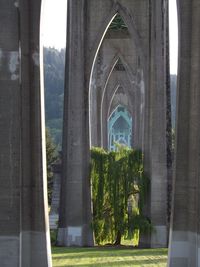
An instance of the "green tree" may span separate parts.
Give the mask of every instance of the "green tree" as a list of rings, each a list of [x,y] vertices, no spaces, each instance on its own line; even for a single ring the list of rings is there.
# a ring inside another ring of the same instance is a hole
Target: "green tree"
[[[62,139],[62,122],[63,110],[64,88],[64,81],[65,59],[65,52],[64,48],[59,51],[54,48],[44,48],[44,74],[45,96],[45,110],[46,124],[50,131],[52,137],[53,137],[55,144],[61,147]]]
[[[48,192],[48,201],[49,205],[51,204],[52,192],[53,182],[53,178],[52,165],[56,160],[58,158],[57,154],[56,145],[55,145],[53,140],[50,134],[50,132],[48,128],[46,128],[46,149],[47,167],[47,174]]]
[[[91,151],[91,173],[92,189],[93,211],[93,224],[96,242],[98,244],[106,242],[111,242],[116,245],[120,244],[122,236],[132,238],[138,231],[143,232],[151,231],[152,226],[148,220],[142,214],[145,197],[147,193],[149,181],[144,174],[143,163],[143,156],[141,151],[129,149],[123,147],[119,147],[118,151],[114,152],[108,152],[100,148],[93,148]]]

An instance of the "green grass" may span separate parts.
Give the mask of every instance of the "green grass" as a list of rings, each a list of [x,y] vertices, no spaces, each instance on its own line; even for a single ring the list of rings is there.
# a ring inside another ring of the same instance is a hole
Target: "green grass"
[[[93,267],[91,266],[100,267],[107,267],[124,266],[153,267],[151,266],[160,267],[166,267],[167,263],[167,249],[141,249],[111,248],[100,247],[98,248],[64,248],[52,247],[53,261],[53,267],[63,267],[67,266],[76,267]]]

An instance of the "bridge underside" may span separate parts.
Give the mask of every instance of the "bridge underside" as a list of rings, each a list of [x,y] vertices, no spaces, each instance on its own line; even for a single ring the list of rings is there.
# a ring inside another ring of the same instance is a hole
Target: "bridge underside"
[[[108,0],[104,1],[94,0],[68,0],[67,58],[66,79],[63,136],[63,165],[61,198],[58,243],[65,246],[78,245],[93,245],[91,225],[91,204],[90,189],[88,177],[89,176],[90,144],[100,145],[106,148],[108,144],[107,127],[108,116],[118,89],[122,87],[124,92],[128,97],[132,115],[135,113],[137,123],[142,122],[134,132],[138,131],[137,146],[143,149],[145,156],[145,168],[151,180],[150,201],[146,208],[146,214],[151,220],[156,229],[150,237],[141,237],[141,246],[156,247],[167,247],[167,176],[166,133],[166,105],[167,69],[166,65],[167,59],[167,51],[165,43],[167,38],[167,0],[153,1],[151,6],[147,0],[140,1],[124,0],[118,1]],[[120,15],[127,27],[127,33],[122,31],[117,33],[110,30],[109,26],[115,15]],[[126,74],[116,70],[117,60],[122,61]],[[136,110],[132,109],[137,100]]]
[[[118,84],[123,83],[125,95],[133,96],[131,104],[127,102],[129,108],[134,106],[134,99],[143,99],[142,118],[137,107],[132,110],[134,116],[142,119],[142,127],[137,128],[138,134],[138,146],[142,146],[145,156],[145,168],[151,179],[151,190],[146,212],[157,230],[149,237],[142,236],[141,245],[155,247],[164,247],[167,243],[167,200],[166,123],[167,57],[167,0],[148,1],[116,0],[68,0],[68,19],[67,62],[66,75],[62,186],[58,243],[62,245],[68,246],[75,245],[83,246],[93,245],[93,237],[91,227],[91,203],[89,173],[89,158],[90,138],[95,142],[106,147],[104,126],[108,116],[115,107],[114,102],[118,98],[112,98],[115,85],[112,80],[114,76],[108,81],[109,72],[104,71],[113,67],[112,59],[120,58],[123,63],[127,62],[128,83],[136,81],[133,87],[124,83],[124,78],[118,75]],[[43,104],[43,92],[41,87],[39,42],[40,24],[41,0],[0,1],[0,23],[1,27],[0,42],[0,102],[1,140],[0,149],[1,153],[0,168],[0,262],[3,267],[17,266],[32,267],[42,267],[51,266],[47,211],[45,163]],[[170,240],[169,266],[200,266],[199,183],[199,152],[200,82],[200,30],[200,5],[198,0],[178,0],[180,42],[177,137],[173,211]],[[118,53],[109,52],[107,59],[98,80],[102,88],[111,88],[107,91],[109,102],[103,101],[101,107],[93,103],[95,71],[98,55],[106,45],[102,41],[108,25],[116,14],[120,14],[127,26],[130,36],[129,44],[133,49],[135,59],[129,63],[123,50]],[[89,100],[98,114],[98,107],[101,117],[100,125],[92,128],[93,118],[89,112]],[[133,94],[139,88],[139,94]],[[95,140],[97,134],[102,135]]]

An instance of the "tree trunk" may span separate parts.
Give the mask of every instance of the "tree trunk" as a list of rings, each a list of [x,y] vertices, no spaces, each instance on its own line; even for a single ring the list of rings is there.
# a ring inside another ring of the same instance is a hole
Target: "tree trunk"
[[[121,243],[121,234],[120,230],[118,230],[115,243],[113,244],[116,245],[120,245]]]

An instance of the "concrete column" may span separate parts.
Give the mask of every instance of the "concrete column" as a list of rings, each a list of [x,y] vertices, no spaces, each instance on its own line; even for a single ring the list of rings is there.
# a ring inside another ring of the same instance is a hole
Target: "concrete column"
[[[147,236],[146,240],[140,240],[143,246],[146,241],[152,248],[157,247],[167,247],[167,235],[168,237],[167,228],[167,165],[166,142],[166,66],[165,43],[164,44],[165,36],[164,25],[166,17],[165,1],[161,0],[157,1],[152,1],[150,7],[151,29],[150,33],[151,45],[150,49],[149,84],[148,100],[149,110],[148,116],[145,120],[149,120],[149,124],[145,123],[149,128],[149,136],[146,144],[145,145],[147,149],[146,155],[148,163],[147,166],[151,181],[150,196],[150,205],[148,208],[148,213],[155,230],[151,234],[150,240]]]
[[[165,37],[165,31],[167,15],[167,7],[168,3],[164,0],[160,0],[158,1],[153,1],[152,4],[153,11],[152,16],[152,31],[151,35],[152,41],[152,55],[150,59],[151,64],[150,83],[150,91],[152,92],[150,97],[151,107],[150,115],[151,117],[151,191],[151,220],[156,231],[152,233],[151,240],[151,247],[167,247],[168,234],[167,229],[167,158],[166,135],[166,70]]]
[[[68,31],[66,61],[67,62],[66,71],[65,102],[64,111],[63,156],[63,170],[62,183],[60,216],[58,234],[58,244],[65,246],[89,246],[93,245],[93,238],[91,224],[91,205],[90,190],[89,167],[89,126],[88,95],[88,88],[86,88],[85,65],[85,7],[85,0],[68,0]]]
[[[0,100],[1,130],[0,134],[1,140],[1,154],[0,169],[1,173],[0,177],[1,181],[0,198],[0,262],[2,267],[13,266],[27,267],[31,266],[44,267],[51,266],[51,262],[49,234],[48,230],[46,174],[45,150],[44,143],[43,91],[40,84],[39,43],[40,21],[40,13],[41,3],[39,0],[29,1],[22,0],[20,1],[0,1],[0,21],[3,31],[0,36]]]
[[[20,257],[19,253],[20,247],[20,177],[21,170],[20,161],[20,122],[20,101],[19,72],[19,46],[18,42],[19,38],[18,19],[18,11],[13,1],[0,1],[0,23],[1,27],[0,42],[0,115],[0,128],[1,126],[0,137],[1,140],[0,145],[0,180],[1,184],[0,189],[0,262],[2,267],[19,266],[20,262]]]
[[[43,85],[40,79],[40,24],[41,0],[32,0],[28,2],[24,0],[19,1],[20,29],[21,65],[21,92],[22,96],[21,103],[21,121],[22,125],[21,136],[22,141],[21,156],[22,169],[21,190],[21,262],[22,266],[51,266],[50,244],[48,216],[47,187],[46,164],[46,152],[44,141],[45,134],[44,113],[44,94]]]
[[[197,0],[190,1],[184,0],[178,0],[179,29],[179,60],[178,83],[178,97],[177,118],[176,141],[175,166],[173,200],[173,212],[170,231],[170,245],[168,266],[172,267],[187,266],[200,266],[200,177],[199,171],[200,161],[199,157],[200,153],[200,125],[199,121],[200,115],[200,74],[200,27],[200,2]]]

